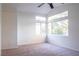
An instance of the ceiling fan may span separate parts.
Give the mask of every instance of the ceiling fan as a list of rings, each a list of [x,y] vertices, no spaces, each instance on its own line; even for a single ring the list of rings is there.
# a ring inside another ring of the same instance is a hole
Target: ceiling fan
[[[50,7],[52,10],[54,7],[53,3],[47,3]],[[41,4],[37,6],[40,7],[44,5],[46,3],[41,3]],[[59,4],[63,4],[65,3],[61,3]]]
[[[54,8],[53,3],[47,3],[50,7],[52,10]],[[46,3],[42,3],[37,7],[40,7],[44,5]]]

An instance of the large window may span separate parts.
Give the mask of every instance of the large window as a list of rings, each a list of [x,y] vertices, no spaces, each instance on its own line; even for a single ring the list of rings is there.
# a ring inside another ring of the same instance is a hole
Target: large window
[[[36,17],[36,33],[37,35],[44,34],[45,34],[45,29],[46,31],[45,25],[46,27],[46,22],[45,24],[46,20],[45,17],[37,16]]]
[[[48,18],[48,32],[49,34],[58,35],[64,35],[68,36],[68,11],[66,11],[55,15]]]

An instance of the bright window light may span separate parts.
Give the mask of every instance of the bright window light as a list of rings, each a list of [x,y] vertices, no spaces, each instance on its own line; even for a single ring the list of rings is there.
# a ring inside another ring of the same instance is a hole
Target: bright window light
[[[68,36],[68,19],[66,19],[61,21],[55,22],[52,23],[52,28],[51,33],[54,34],[63,35]]]
[[[49,21],[53,19],[56,19],[68,16],[68,11],[66,11],[55,15],[48,18]]]
[[[35,26],[36,24],[36,33],[38,36],[41,32],[40,27],[40,23],[36,23]]]
[[[48,23],[48,33],[51,34],[51,23]]]
[[[65,17],[68,17],[68,11],[66,11],[61,13],[60,13],[53,16],[48,17],[48,32],[49,34],[58,35],[63,35],[68,36],[68,18]],[[63,19],[63,17],[64,17],[64,18]],[[53,20],[53,21],[52,22],[52,20]]]
[[[45,34],[45,29],[46,23],[45,25],[46,18],[45,17],[37,16],[35,17],[36,21],[36,25],[35,23],[36,29],[36,34],[38,35],[42,34],[40,35]]]
[[[37,16],[36,15],[36,20],[39,21],[46,21],[46,18],[45,17]]]

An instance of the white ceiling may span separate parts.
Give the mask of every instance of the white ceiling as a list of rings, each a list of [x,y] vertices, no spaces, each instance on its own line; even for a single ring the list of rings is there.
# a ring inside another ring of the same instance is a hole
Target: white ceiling
[[[46,14],[51,10],[52,10],[48,4],[46,2],[43,6],[39,7],[36,7],[42,3],[18,3],[13,5],[17,6],[16,7],[18,11],[27,12],[38,13],[42,14]],[[58,6],[62,5],[64,4],[58,3],[54,3],[53,2],[54,8]]]

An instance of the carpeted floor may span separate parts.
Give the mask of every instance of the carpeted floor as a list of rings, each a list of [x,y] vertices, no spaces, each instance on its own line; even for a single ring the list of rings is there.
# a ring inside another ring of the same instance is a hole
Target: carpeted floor
[[[41,44],[27,45],[19,46],[18,48],[14,49],[2,50],[2,56],[79,56],[79,52],[77,51],[71,50],[66,48],[60,47],[56,45],[49,44],[45,43]]]

